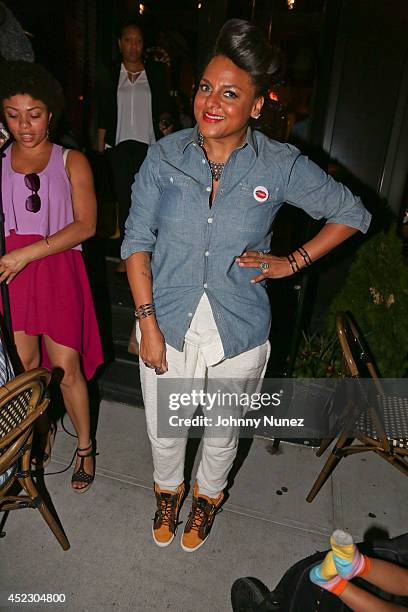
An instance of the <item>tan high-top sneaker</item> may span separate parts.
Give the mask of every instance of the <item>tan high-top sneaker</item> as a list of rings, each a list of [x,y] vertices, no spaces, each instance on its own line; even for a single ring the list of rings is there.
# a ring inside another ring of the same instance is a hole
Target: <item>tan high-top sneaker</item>
[[[184,531],[181,542],[182,549],[187,552],[193,552],[202,546],[210,533],[214,520],[215,516],[220,509],[225,496],[222,491],[217,498],[212,498],[199,494],[197,483],[195,483],[193,491],[193,500],[191,509]]]
[[[185,490],[184,483],[180,484],[176,491],[172,491],[161,489],[155,482],[154,488],[157,504],[157,510],[155,514],[152,530],[153,537],[156,544],[161,547],[167,547],[173,540],[177,531],[179,511],[183,500]]]

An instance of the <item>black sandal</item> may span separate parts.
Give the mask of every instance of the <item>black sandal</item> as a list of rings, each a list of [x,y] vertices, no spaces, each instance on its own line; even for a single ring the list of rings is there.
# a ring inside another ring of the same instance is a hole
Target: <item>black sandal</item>
[[[94,444],[91,442],[87,447],[83,448],[78,447],[76,452],[77,456],[81,458],[79,469],[72,475],[71,484],[73,485],[74,482],[86,483],[85,487],[78,488],[72,487],[76,493],[83,493],[89,489],[93,482],[95,477],[95,461],[94,459],[93,473],[91,474],[87,473],[84,469],[84,459],[88,457],[95,457],[99,454],[94,449]],[[80,455],[80,453],[90,450],[92,451],[84,455]]]

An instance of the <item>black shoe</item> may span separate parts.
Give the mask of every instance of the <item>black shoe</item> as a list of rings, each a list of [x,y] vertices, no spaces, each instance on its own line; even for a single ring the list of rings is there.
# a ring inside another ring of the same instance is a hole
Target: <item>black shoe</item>
[[[72,476],[71,482],[72,488],[76,493],[83,493],[89,490],[94,480],[95,476],[95,457],[99,454],[95,450],[95,444],[91,442],[87,447],[83,448],[77,448],[76,454],[80,459],[80,463],[79,468]],[[91,473],[86,472],[84,468],[84,460],[89,457],[93,457],[93,469]],[[80,488],[77,488],[72,485],[77,482],[86,485]]]

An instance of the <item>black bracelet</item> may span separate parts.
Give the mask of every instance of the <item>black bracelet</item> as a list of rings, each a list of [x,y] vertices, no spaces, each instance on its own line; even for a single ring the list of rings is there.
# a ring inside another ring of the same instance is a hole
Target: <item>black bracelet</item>
[[[287,254],[287,259],[291,266],[293,273],[295,273],[299,272],[299,268],[295,258],[293,255],[294,254],[289,254],[288,256]]]
[[[135,311],[135,316],[137,320],[142,319],[140,318],[145,318],[153,314],[155,314],[156,311],[154,303],[147,303],[149,304],[144,304],[139,306]]]
[[[304,260],[306,266],[310,266],[313,263],[307,251],[301,246],[297,249],[297,250]]]

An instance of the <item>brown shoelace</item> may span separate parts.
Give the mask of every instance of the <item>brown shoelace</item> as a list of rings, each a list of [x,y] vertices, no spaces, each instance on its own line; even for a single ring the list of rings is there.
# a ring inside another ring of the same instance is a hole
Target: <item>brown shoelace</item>
[[[206,517],[205,507],[207,504],[205,500],[198,500],[197,504],[195,508],[194,513],[191,529],[193,530],[199,531],[200,527],[201,527],[202,523],[208,520],[209,516]]]
[[[174,496],[170,494],[162,493],[160,501],[161,507],[157,510],[156,515],[160,515],[163,524],[170,526],[172,510],[173,508],[173,501]]]

